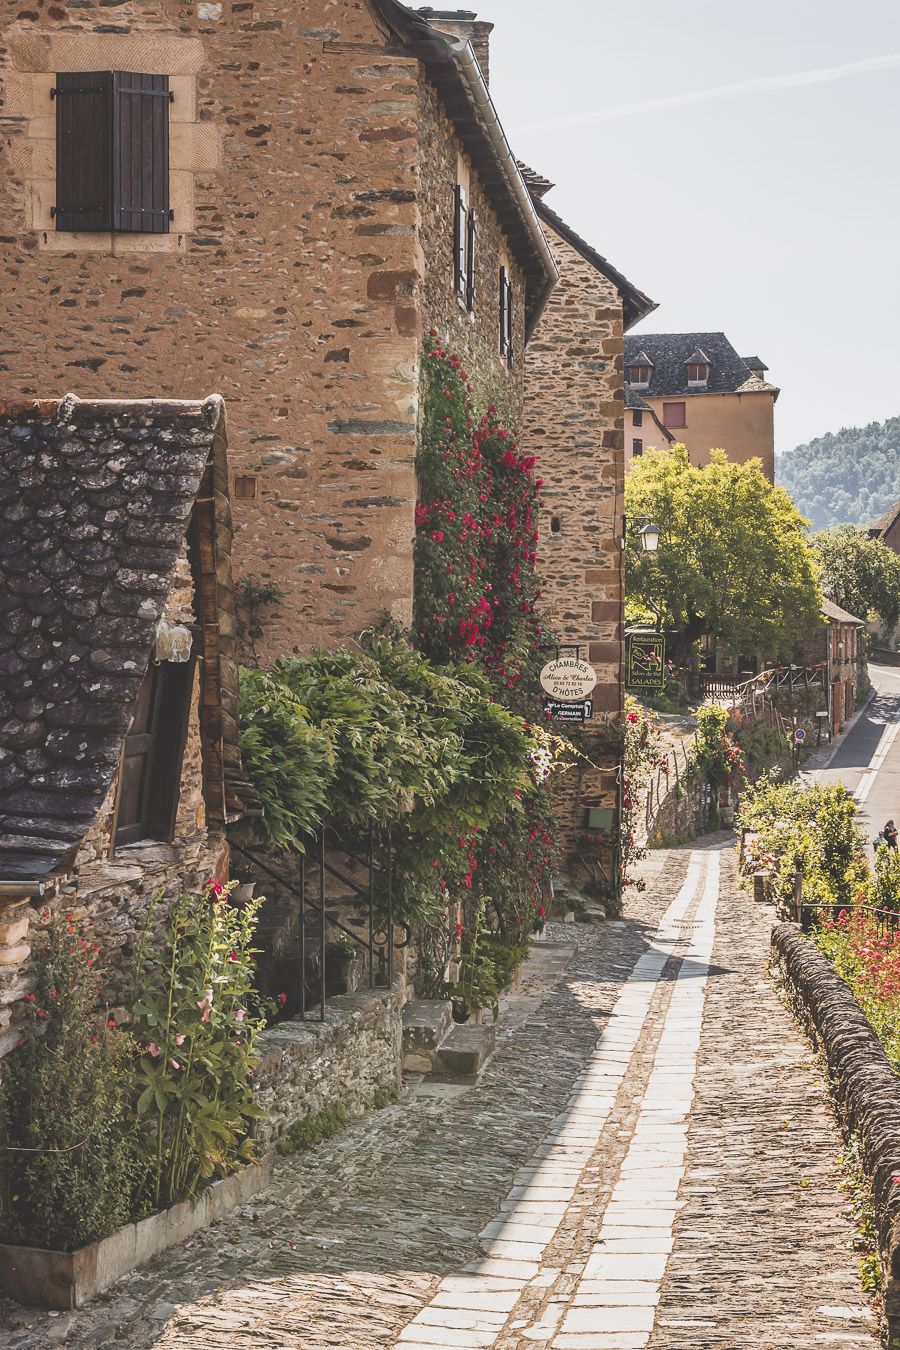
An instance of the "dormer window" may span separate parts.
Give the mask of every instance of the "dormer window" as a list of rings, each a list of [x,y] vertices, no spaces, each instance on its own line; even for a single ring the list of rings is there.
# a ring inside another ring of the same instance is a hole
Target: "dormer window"
[[[646,353],[642,351],[627,365],[626,374],[629,385],[636,389],[648,389],[650,384],[653,365]]]
[[[709,359],[703,351],[697,349],[687,361],[687,381],[689,389],[706,389],[708,384],[710,369]]]

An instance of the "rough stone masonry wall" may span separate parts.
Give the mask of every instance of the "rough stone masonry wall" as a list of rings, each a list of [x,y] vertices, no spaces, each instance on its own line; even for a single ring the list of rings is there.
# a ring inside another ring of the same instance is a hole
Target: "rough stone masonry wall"
[[[475,312],[469,313],[454,290],[453,226],[454,192],[458,179],[458,141],[432,87],[423,81],[420,102],[420,129],[421,151],[419,174],[420,229],[425,262],[422,289],[422,317],[426,332],[432,328],[464,362],[479,411],[493,401],[510,424],[516,427],[520,425],[524,379],[524,352],[525,295],[522,271],[506,250],[503,233],[468,160],[462,156],[464,175],[468,181],[468,200],[476,221]],[[510,368],[500,356],[500,265],[506,265],[512,283],[514,355]]]
[[[185,890],[202,884],[210,875],[224,873],[223,841],[208,839],[203,795],[199,711],[199,674],[196,670],[174,837],[171,843],[147,842],[120,847],[111,857],[118,775],[113,781],[102,810],[80,846],[70,874],[41,897],[0,905],[0,1058],[17,1043],[22,1000],[30,988],[30,944],[46,910],[72,913],[79,932],[100,945],[97,973],[107,1003],[120,1019],[126,1019],[132,977],[131,956],[152,898],[162,892],[155,911],[161,919],[169,903]],[[193,622],[193,583],[186,555],[178,563],[176,577],[163,614],[171,622]]]
[[[230,459],[237,475],[257,475],[258,498],[235,501],[237,569],[277,578],[287,602],[267,615],[265,654],[341,638],[388,610],[403,620],[410,617],[417,370],[420,336],[415,291],[421,271],[416,242],[417,62],[390,54],[365,4],[354,0],[306,0],[299,6],[273,0],[188,5],[181,0],[82,0],[30,7],[0,0],[0,267],[8,341],[0,343],[0,394],[31,395],[51,392],[98,396],[200,397],[214,384],[229,402]],[[52,79],[57,70],[117,68],[168,74],[179,82],[172,116],[171,141],[176,219],[172,236],[116,236],[114,254],[106,237],[57,253],[55,236],[34,213],[34,174],[52,184],[54,165]],[[188,181],[174,174],[190,175],[190,219],[176,214]]]
[[[546,230],[561,276],[526,354],[526,406],[523,437],[543,480],[543,511],[539,557],[546,601],[559,641],[583,644],[582,653],[596,668],[599,680],[593,694],[595,718],[616,718],[621,714],[623,690],[623,560],[619,545],[624,495],[623,421],[624,415],[622,301],[613,284],[546,225]],[[618,810],[615,757],[601,754],[587,722],[582,747],[603,766],[595,771],[579,769],[566,777],[559,790],[563,847],[570,856],[585,839],[585,813],[590,806]],[[588,836],[588,852],[598,844]]]
[[[900,1343],[900,1187],[895,1182],[900,1173],[900,1080],[890,1065],[879,1042],[848,986],[840,979],[828,961],[791,924],[776,925],[772,935],[773,963],[783,982],[795,1012],[816,1047],[824,1053],[828,1066],[830,1083],[846,1135],[857,1134],[862,1144],[865,1171],[871,1182],[876,1211],[883,1280],[883,1301],[890,1346]]]

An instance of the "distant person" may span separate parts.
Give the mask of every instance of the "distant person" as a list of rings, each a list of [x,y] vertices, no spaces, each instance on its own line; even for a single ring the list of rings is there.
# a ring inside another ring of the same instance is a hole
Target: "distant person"
[[[881,843],[892,849],[897,849],[898,831],[892,819],[888,820],[882,831],[877,838],[877,843]]]

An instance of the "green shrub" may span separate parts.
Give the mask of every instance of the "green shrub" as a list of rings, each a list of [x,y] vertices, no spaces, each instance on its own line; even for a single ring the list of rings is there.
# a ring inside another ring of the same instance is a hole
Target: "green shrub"
[[[94,949],[79,935],[73,921],[55,918],[48,927],[44,943],[34,953],[35,985],[26,1002],[27,1017],[19,1045],[5,1063],[2,1102],[4,1162],[9,1184],[9,1206],[0,1218],[3,1241],[69,1251],[108,1235],[131,1219],[133,1194],[142,1170],[130,1117],[131,1076],[134,1053],[133,1041],[105,1017],[98,1018],[94,1010]]]
[[[900,910],[900,852],[881,843],[876,849],[871,890],[871,904],[880,909],[896,911]]]
[[[229,888],[210,881],[203,890],[185,894],[174,903],[162,935],[154,934],[151,913],[136,960],[133,1034],[138,1042],[137,1115],[148,1166],[141,1202],[145,1208],[156,1209],[193,1195],[202,1184],[230,1172],[256,1157],[250,1127],[262,1113],[254,1100],[250,1079],[259,1057],[256,1042],[266,1020],[254,1007],[253,971],[255,951],[253,940],[262,897],[256,897],[239,908],[230,902]]]

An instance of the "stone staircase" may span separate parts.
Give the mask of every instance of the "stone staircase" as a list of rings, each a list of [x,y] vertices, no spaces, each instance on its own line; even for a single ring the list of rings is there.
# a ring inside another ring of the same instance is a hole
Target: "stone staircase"
[[[497,1031],[494,1025],[472,1023],[458,1024],[453,1022],[450,1001],[412,1000],[404,1006],[402,1041],[404,1074],[427,1076],[431,1082],[474,1082],[495,1051]]]

